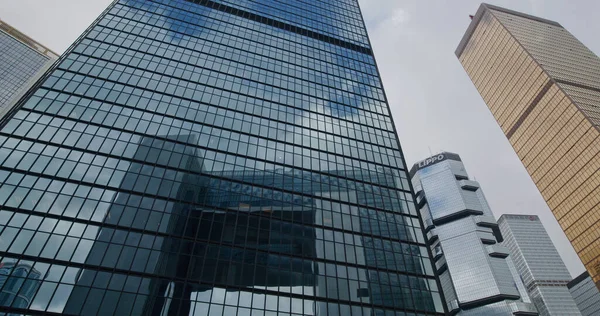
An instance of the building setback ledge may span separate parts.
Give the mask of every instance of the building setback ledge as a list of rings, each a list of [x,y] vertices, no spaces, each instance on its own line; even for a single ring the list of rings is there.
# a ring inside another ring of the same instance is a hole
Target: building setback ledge
[[[584,272],[575,278],[567,284],[567,287],[570,289],[577,285],[586,279],[590,277],[589,273],[586,271]]]

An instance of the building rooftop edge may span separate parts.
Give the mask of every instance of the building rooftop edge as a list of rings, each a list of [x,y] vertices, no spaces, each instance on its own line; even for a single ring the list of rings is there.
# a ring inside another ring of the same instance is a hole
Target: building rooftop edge
[[[591,277],[590,276],[588,272],[586,271],[584,272],[575,278],[567,284],[567,287],[570,289],[578,284],[587,278]]]
[[[456,50],[455,49],[455,54],[459,59],[462,54],[472,35],[479,23],[482,17],[486,10],[493,10],[502,12],[525,18],[548,24],[560,27],[563,27],[557,22],[553,21],[516,11],[493,5],[485,3],[482,3],[478,9],[461,40]]]
[[[41,54],[51,58],[57,59],[61,56],[55,52],[27,35],[20,31],[1,19],[0,20],[0,30],[13,37],[33,49],[37,50]]]
[[[502,214],[498,219],[498,221],[505,219],[503,218],[512,217],[520,217],[529,219],[532,217],[539,219],[539,217],[538,215],[528,214]]]
[[[462,161],[459,155],[455,153],[444,151],[426,158],[415,163],[414,163],[409,172],[409,177],[411,178],[415,175],[417,171],[427,166],[446,160],[450,159],[448,160]],[[444,154],[445,158],[441,160],[435,160],[425,166],[422,166],[422,163],[429,159],[431,159],[439,156]]]
[[[489,9],[490,9],[510,14],[522,17],[540,22],[553,25],[555,26],[562,27],[562,25],[557,22],[547,19],[542,18],[532,15],[520,12],[505,8],[493,5],[486,3],[482,3],[482,5],[483,5]]]

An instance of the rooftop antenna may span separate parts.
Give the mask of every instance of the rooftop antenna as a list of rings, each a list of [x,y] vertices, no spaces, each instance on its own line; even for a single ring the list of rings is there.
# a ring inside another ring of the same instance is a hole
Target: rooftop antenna
[[[433,155],[431,149],[430,145],[429,147],[428,145],[429,154],[430,152],[430,157],[434,156]]]

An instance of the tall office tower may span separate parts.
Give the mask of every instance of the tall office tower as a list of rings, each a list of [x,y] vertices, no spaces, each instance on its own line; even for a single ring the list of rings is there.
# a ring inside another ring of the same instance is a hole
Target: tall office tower
[[[541,316],[581,315],[566,285],[571,281],[571,277],[559,254],[538,217],[533,215],[510,215],[506,214],[501,216],[498,222],[504,241],[502,245],[509,249],[511,256],[531,299],[535,305]]]
[[[1,20],[0,21],[0,116],[5,112],[5,108],[14,103],[15,99],[22,94],[20,92],[29,88],[36,78],[43,74],[58,57],[58,55]]]
[[[417,202],[425,227],[428,244],[433,253],[447,307],[452,314],[469,315],[539,315],[529,297],[506,248],[497,244],[503,240],[501,232],[478,183],[469,179],[460,157],[453,153],[444,152],[414,164],[409,173],[417,196]]]
[[[600,287],[600,130],[600,59],[558,23],[482,3],[457,49],[456,54],[524,165],[584,264]]]
[[[580,311],[583,316],[593,316],[600,315],[600,291],[596,287],[593,281],[587,272],[585,272],[580,275],[568,283],[569,290]]]
[[[27,306],[4,300],[0,312],[19,314],[118,315],[439,315],[446,312],[408,179],[406,168],[357,0],[239,0],[197,1],[175,0],[116,0],[17,104],[0,127],[0,259],[7,267],[29,265],[40,275],[18,275],[12,270],[3,273],[40,283]]]

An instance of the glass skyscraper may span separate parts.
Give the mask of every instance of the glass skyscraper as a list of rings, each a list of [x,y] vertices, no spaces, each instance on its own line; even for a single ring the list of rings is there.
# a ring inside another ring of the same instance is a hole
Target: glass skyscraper
[[[583,316],[594,316],[600,314],[600,293],[587,272],[585,272],[580,275],[568,283],[569,290],[572,296]]]
[[[557,22],[482,3],[456,51],[458,58],[544,198],[589,273],[600,288],[600,138],[600,59]]]
[[[416,193],[418,207],[425,225],[429,245],[434,255],[435,265],[450,315],[477,316],[539,315],[529,296],[513,262],[508,249],[498,244],[504,240],[502,234],[478,182],[470,180],[459,155],[447,152],[443,152],[414,164],[409,173]]]
[[[567,269],[538,216],[530,215],[504,214],[497,220],[504,239],[502,245],[509,249],[511,256],[531,298],[541,316],[582,316],[567,286],[571,280],[571,276]]]
[[[444,313],[444,306],[416,208],[404,161],[357,0],[234,0],[206,1],[164,0],[115,0],[17,105],[0,127],[0,265],[3,278],[20,279],[27,287],[10,286],[13,297],[1,300],[0,312],[15,314],[122,315],[436,315]],[[28,275],[15,267],[30,267]]]

